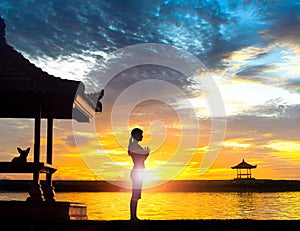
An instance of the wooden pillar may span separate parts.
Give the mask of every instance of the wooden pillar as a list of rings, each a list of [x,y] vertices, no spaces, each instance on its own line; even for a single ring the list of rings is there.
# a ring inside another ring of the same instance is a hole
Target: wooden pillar
[[[33,180],[29,193],[30,196],[27,199],[28,201],[37,202],[43,201],[43,197],[41,188],[39,180],[39,171],[37,167],[40,161],[40,144],[41,124],[41,112],[39,112],[35,119],[34,132],[34,165],[36,170],[34,171],[33,176]]]
[[[52,160],[53,144],[53,118],[48,118],[47,123],[47,164],[52,164]]]
[[[53,118],[48,118],[47,121],[47,151],[46,160],[47,164],[52,164],[53,146]],[[44,197],[46,201],[51,202],[55,201],[54,197],[55,195],[54,188],[52,185],[52,174],[51,172],[46,174],[46,183],[45,187],[43,191],[44,193]]]
[[[36,118],[35,119],[34,139],[34,163],[39,163],[40,159],[40,142],[41,124],[41,118],[40,116]],[[35,174],[34,180],[37,181],[39,180],[39,174]]]

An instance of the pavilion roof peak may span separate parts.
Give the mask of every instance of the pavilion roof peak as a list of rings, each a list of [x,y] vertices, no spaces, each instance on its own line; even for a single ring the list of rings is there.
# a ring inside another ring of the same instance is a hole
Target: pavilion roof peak
[[[238,164],[230,168],[235,169],[248,169],[255,168],[258,166],[256,165],[252,165],[244,161],[246,160],[242,159],[242,160],[243,161]]]
[[[5,33],[5,29],[6,25],[3,18],[2,18],[0,14],[0,46],[6,43]]]

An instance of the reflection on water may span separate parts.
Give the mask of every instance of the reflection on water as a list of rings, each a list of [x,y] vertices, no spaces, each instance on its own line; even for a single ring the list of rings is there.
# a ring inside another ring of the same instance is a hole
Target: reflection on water
[[[186,219],[251,219],[268,220],[272,219],[279,220],[289,220],[300,219],[300,192],[242,193],[222,192],[206,192],[184,193],[180,192],[164,193],[158,193],[144,192],[138,206],[138,214],[141,219],[165,220]],[[131,194],[126,192],[95,192],[77,193],[71,192],[69,193],[56,193],[56,200],[59,201],[81,202],[87,204],[88,218],[92,220],[125,220],[129,219],[129,203]],[[28,193],[0,193],[0,200],[26,200]]]

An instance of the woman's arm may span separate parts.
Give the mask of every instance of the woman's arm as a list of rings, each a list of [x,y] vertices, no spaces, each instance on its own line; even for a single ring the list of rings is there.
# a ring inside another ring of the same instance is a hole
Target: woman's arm
[[[144,148],[139,145],[140,144],[134,144],[136,145],[131,145],[129,148],[128,152],[138,154],[149,155],[150,151],[149,147]]]

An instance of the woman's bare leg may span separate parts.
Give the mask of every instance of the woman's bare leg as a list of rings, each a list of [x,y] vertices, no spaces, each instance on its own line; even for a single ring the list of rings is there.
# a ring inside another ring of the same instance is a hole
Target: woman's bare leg
[[[137,208],[138,200],[134,199],[131,199],[130,204],[130,219],[133,220],[140,220],[138,219],[136,213],[137,215]]]

